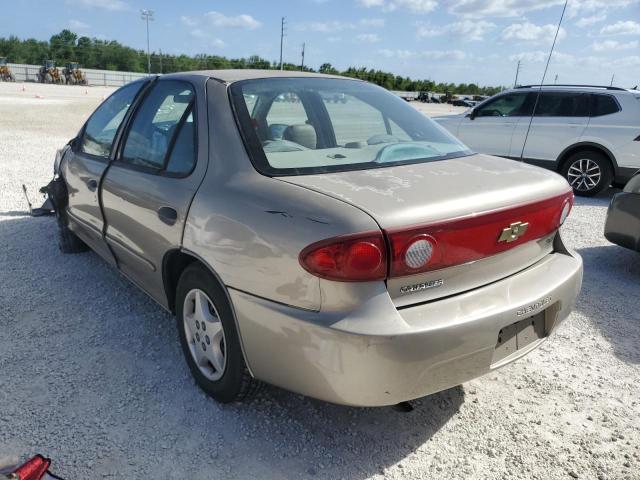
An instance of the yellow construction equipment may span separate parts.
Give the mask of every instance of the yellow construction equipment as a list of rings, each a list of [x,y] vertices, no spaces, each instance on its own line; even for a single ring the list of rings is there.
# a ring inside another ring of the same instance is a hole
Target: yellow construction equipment
[[[58,68],[56,68],[54,61],[50,60],[45,60],[45,61],[38,71],[38,82],[43,83],[54,83],[59,84],[63,83],[63,79]]]
[[[11,71],[10,67],[7,65],[6,58],[4,57],[0,57],[0,81],[7,81],[11,82],[15,81],[15,77]]]
[[[86,77],[84,73],[80,68],[79,63],[75,62],[69,62],[63,70],[62,73],[65,79],[65,84],[78,85],[87,85],[87,81]]]

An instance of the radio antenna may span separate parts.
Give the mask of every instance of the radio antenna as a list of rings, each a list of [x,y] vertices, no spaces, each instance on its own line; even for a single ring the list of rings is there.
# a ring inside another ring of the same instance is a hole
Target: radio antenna
[[[565,2],[560,18],[554,38],[547,60],[543,75],[536,96],[530,119],[525,136],[522,148],[520,157],[520,161],[523,161],[524,152],[532,123],[538,104],[541,92],[546,76],[547,72],[554,49],[556,43],[563,19],[567,6],[569,0],[565,0]]]

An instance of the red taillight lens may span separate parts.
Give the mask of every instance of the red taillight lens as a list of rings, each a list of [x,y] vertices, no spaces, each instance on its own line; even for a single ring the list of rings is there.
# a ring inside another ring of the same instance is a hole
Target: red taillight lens
[[[318,277],[339,281],[369,281],[385,279],[387,271],[386,247],[382,232],[361,234],[350,236],[337,237],[312,244],[302,251],[299,258],[301,264],[305,270]]]
[[[563,195],[543,201],[503,210],[495,211],[407,229],[391,230],[386,232],[391,249],[389,277],[398,277],[462,264],[500,253],[516,246],[545,236],[558,229],[570,211],[573,199],[572,191]],[[422,240],[427,240],[429,247],[422,241],[421,248],[416,249],[415,245]],[[411,254],[412,247],[420,255]],[[513,230],[513,235],[509,235],[509,229]],[[430,255],[426,259],[426,254],[430,249]],[[423,259],[422,264],[415,259]]]
[[[43,477],[51,463],[51,460],[40,455],[36,455],[13,472],[21,480],[39,480]]]

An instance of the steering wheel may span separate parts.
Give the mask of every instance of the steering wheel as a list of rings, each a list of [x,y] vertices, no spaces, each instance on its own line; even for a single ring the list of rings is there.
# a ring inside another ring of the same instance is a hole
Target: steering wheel
[[[476,116],[505,116],[499,110],[495,109],[487,109],[479,111],[481,114]]]
[[[267,140],[262,143],[263,149],[265,153],[282,152],[302,151],[309,150],[308,148],[304,146],[294,142],[288,140],[279,139],[275,140]]]

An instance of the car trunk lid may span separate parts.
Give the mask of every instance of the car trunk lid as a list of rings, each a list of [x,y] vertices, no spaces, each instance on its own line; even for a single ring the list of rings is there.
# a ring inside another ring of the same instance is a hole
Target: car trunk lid
[[[465,157],[408,165],[326,174],[280,177],[285,181],[334,197],[357,207],[370,215],[385,233],[391,251],[390,274],[387,283],[389,293],[398,307],[406,306],[466,291],[511,275],[533,264],[552,251],[562,203],[570,196],[570,188],[564,179],[555,173],[522,163],[500,158],[478,154]],[[434,248],[442,256],[432,269],[412,274],[410,269],[394,275],[394,241],[409,241],[401,237],[407,232],[408,236],[423,233],[441,243]],[[518,223],[527,224],[528,233],[510,239],[508,229],[513,228],[518,234]]]

